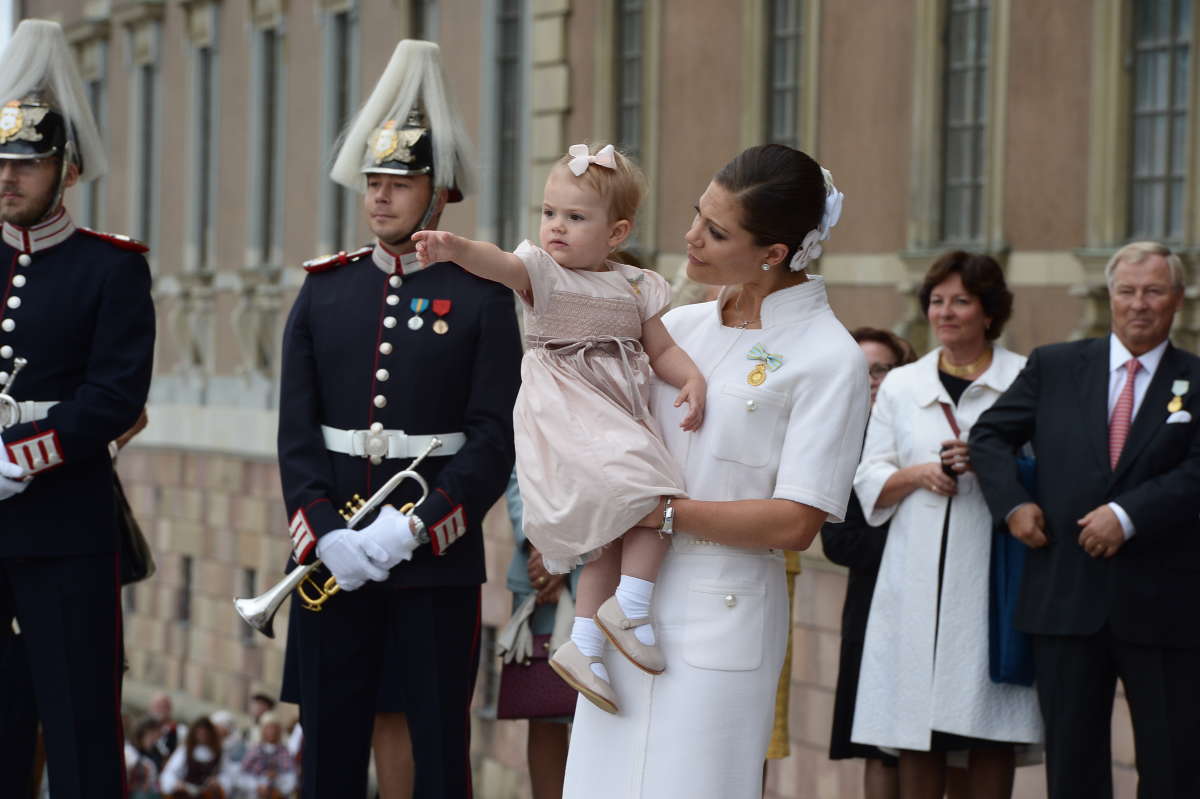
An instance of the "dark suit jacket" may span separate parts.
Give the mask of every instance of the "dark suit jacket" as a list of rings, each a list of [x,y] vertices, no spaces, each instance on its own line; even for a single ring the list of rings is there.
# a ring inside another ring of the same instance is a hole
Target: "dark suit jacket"
[[[1200,358],[1168,345],[1137,413],[1115,471],[1109,466],[1107,413],[1110,345],[1107,337],[1037,348],[1011,388],[975,423],[970,436],[971,457],[993,516],[1002,520],[1013,508],[1032,499],[1019,482],[1012,453],[1030,440],[1038,458],[1037,487],[1046,519],[1047,547],[1029,550],[1015,621],[1020,631],[1048,635],[1090,635],[1108,624],[1118,640],[1149,645],[1200,648],[1200,447]],[[1110,559],[1093,559],[1078,545],[1079,518],[1108,501],[1116,501],[1130,516],[1137,533]],[[1183,404],[1192,420],[1167,424],[1173,384],[1178,380],[1189,381]]]
[[[830,561],[848,567],[849,573],[842,618],[842,638],[863,643],[875,584],[888,534],[888,523],[878,527],[868,525],[856,494],[851,492],[844,522],[839,524],[825,523],[821,530],[822,549]]]

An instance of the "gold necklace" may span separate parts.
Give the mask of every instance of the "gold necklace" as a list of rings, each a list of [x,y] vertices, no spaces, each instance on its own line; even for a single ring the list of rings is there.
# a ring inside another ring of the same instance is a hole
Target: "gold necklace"
[[[990,362],[993,352],[989,346],[977,359],[965,365],[960,366],[949,363],[944,349],[939,356],[939,368],[951,376],[966,379],[981,373]]]

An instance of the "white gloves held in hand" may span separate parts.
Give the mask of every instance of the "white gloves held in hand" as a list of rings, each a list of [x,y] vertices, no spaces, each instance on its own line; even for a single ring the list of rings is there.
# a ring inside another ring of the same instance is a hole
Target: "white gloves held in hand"
[[[0,502],[23,492],[29,485],[31,480],[27,479],[26,470],[12,462],[4,445],[0,437]]]
[[[317,555],[337,580],[342,591],[354,591],[370,581],[383,581],[387,579],[389,570],[402,561],[410,560],[418,543],[411,531],[408,513],[404,515],[388,504],[383,507],[375,521],[361,530],[344,529],[331,531],[317,541]]]

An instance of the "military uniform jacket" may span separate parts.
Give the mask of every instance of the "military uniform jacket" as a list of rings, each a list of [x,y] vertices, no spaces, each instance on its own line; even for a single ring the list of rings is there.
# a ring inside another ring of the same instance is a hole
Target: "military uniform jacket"
[[[0,237],[0,373],[11,374],[16,357],[29,361],[14,382],[12,395],[18,402],[55,403],[40,419],[25,419],[0,433],[11,459],[36,476],[23,493],[0,503],[0,556],[95,554],[115,551],[117,541],[111,459],[107,445],[133,425],[145,405],[151,378],[155,331],[150,274],[142,245],[127,239],[77,228],[63,209],[46,222],[28,229],[4,223]]]
[[[512,411],[519,384],[521,349],[512,292],[499,284],[477,278],[450,262],[419,269],[413,255],[397,257],[379,245],[307,263],[307,276],[290,313],[284,335],[278,443],[282,487],[290,523],[293,562],[306,563],[315,557],[315,541],[327,532],[348,526],[340,513],[355,494],[367,499],[412,458],[387,458],[376,464],[366,457],[327,450],[321,427],[365,431],[374,424],[410,435],[465,434],[467,442],[452,456],[432,454],[417,469],[430,485],[430,495],[415,511],[435,541],[452,542],[435,555],[434,546],[421,546],[410,561],[395,566],[387,583],[392,586],[445,586],[478,584],[485,580],[482,518],[504,491],[514,462]],[[396,507],[420,497],[416,481],[406,480],[387,500]],[[423,322],[418,330],[409,328],[415,302]],[[433,329],[440,318],[448,328],[441,335]]]

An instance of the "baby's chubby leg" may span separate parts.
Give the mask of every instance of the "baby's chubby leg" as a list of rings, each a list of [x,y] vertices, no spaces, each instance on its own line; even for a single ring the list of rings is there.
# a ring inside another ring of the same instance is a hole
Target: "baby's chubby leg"
[[[594,617],[602,603],[612,595],[620,578],[622,559],[622,541],[618,539],[605,548],[598,558],[589,562],[582,567],[576,591],[576,614],[571,635],[572,640],[586,657],[598,657],[602,654],[605,642],[604,634],[595,623]],[[602,680],[608,681],[609,677],[603,663],[594,662],[589,665],[593,673]]]
[[[620,580],[615,594],[622,611],[629,620],[643,619],[649,615],[654,586],[660,569],[669,547],[669,540],[655,529],[643,527],[636,527],[627,532],[622,539],[622,554],[620,566]],[[652,647],[656,642],[653,629],[649,623],[634,628],[634,634],[641,643]]]

